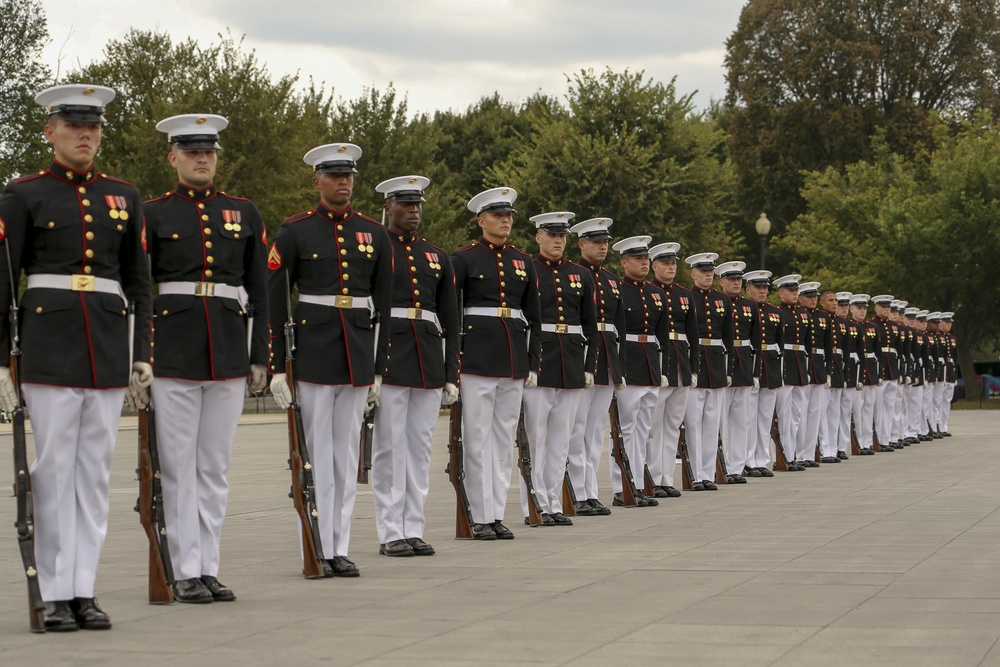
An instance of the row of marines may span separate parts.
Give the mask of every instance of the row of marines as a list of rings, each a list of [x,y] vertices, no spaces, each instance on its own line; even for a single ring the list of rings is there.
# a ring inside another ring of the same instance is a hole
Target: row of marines
[[[135,407],[155,404],[168,546],[177,601],[192,603],[229,602],[237,596],[217,579],[232,444],[246,392],[269,388],[282,408],[298,398],[315,481],[318,532],[331,576],[360,576],[348,555],[363,412],[375,409],[372,483],[381,554],[426,557],[435,551],[423,538],[433,429],[441,407],[462,400],[465,446],[464,471],[474,539],[514,539],[504,520],[515,433],[522,418],[534,466],[521,494],[523,515],[536,503],[544,526],[572,525],[569,515],[607,515],[612,511],[599,501],[597,473],[605,447],[609,406],[616,403],[624,444],[639,484],[612,465],[613,504],[623,504],[623,484],[636,487],[639,506],[678,494],[673,479],[681,428],[685,429],[693,490],[712,489],[720,434],[730,483],[770,473],[770,424],[776,409],[789,470],[812,464],[817,443],[826,462],[844,459],[851,415],[861,444],[876,440],[882,449],[947,430],[947,400],[955,379],[949,315],[915,312],[885,296],[874,298],[876,317],[866,321],[867,296],[824,293],[793,275],[775,281],[782,305],[766,303],[770,275],[704,252],[688,257],[694,288],[675,284],[680,246],[635,236],[616,243],[624,279],[606,269],[613,220],[597,217],[571,226],[571,211],[534,215],[538,256],[533,258],[509,244],[517,193],[512,188],[491,188],[468,201],[483,237],[450,254],[418,236],[427,178],[413,175],[383,181],[384,224],[357,212],[350,206],[360,147],[344,143],[321,145],[305,155],[319,199],[317,207],[284,220],[271,243],[254,203],[219,191],[214,184],[223,116],[190,113],[160,121],[179,184],[164,196],[143,203],[134,187],[98,171],[94,164],[114,90],[75,83],[46,89],[35,98],[50,114],[44,132],[55,153],[50,167],[8,183],[0,196],[1,298],[19,317],[0,323],[0,341],[23,360],[18,378],[0,361],[0,408],[28,407],[33,417],[36,459],[30,468],[35,518],[34,551],[47,631],[111,628],[93,593],[107,526],[110,463],[123,401]],[[296,382],[289,383],[279,329],[287,320],[296,328]],[[566,259],[569,232],[577,234],[581,261]],[[576,502],[562,506],[564,484]],[[28,287],[18,299],[21,272]]]

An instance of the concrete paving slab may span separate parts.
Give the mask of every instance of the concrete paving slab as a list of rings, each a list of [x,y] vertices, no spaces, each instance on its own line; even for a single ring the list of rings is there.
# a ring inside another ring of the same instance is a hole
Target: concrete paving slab
[[[454,541],[455,498],[445,474],[447,420],[440,419],[435,434],[425,537],[439,552],[432,558],[392,559],[378,556],[370,486],[359,487],[350,554],[362,570],[361,579],[302,580],[296,517],[288,495],[286,423],[282,414],[244,414],[234,447],[229,508],[224,533],[221,577],[240,597],[231,604],[150,606],[146,601],[147,544],[135,513],[135,418],[124,417],[113,462],[109,532],[98,581],[98,597],[114,619],[113,631],[37,636],[27,632],[24,583],[13,532],[0,545],[0,664],[79,665],[283,665],[295,662],[340,665],[601,665],[667,660],[691,664],[790,665],[1000,665],[1000,577],[996,576],[1000,537],[1000,465],[993,464],[1000,413],[956,412],[951,419],[955,437],[795,474],[788,473],[663,501],[658,508],[615,509],[610,517],[579,517],[572,528],[530,528],[522,525],[516,481],[510,493],[506,521],[517,536],[511,543]],[[0,502],[0,526],[13,523],[14,501]],[[602,500],[610,505],[606,459],[600,475]],[[0,489],[11,489],[11,470],[0,468]],[[0,425],[0,442],[10,443],[9,426]]]

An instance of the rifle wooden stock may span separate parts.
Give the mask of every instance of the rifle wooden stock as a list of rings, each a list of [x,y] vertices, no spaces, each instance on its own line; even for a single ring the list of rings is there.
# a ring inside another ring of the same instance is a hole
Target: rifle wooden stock
[[[449,457],[449,462],[446,470],[456,493],[457,502],[456,511],[456,539],[475,539],[471,527],[473,523],[470,505],[464,483],[464,450],[462,424],[462,404],[460,396],[450,408]]]
[[[678,443],[678,450],[681,454],[682,474],[682,488],[685,490],[693,490],[694,477],[689,454],[686,438],[686,431],[685,427],[682,423],[679,430]]]
[[[852,416],[850,425],[851,443],[851,455],[860,455],[860,448],[857,436],[855,424],[853,417]]]
[[[622,493],[623,507],[638,507],[636,497],[637,493],[628,455],[626,451],[621,429],[619,408],[617,396],[613,395],[609,410],[613,457],[620,470],[622,482]]]
[[[643,494],[649,497],[655,497],[655,485],[653,479],[649,470],[648,465],[644,465],[643,478]]]
[[[572,482],[568,470],[564,473],[564,479],[562,493],[562,510],[565,515],[572,516],[576,515],[575,503],[578,501],[573,488]]]
[[[771,437],[775,444],[775,458],[774,469],[781,471],[788,471],[788,463],[783,450],[778,423],[777,415],[775,415],[772,420]]]
[[[11,356],[11,368],[17,388],[18,403],[12,415],[13,437],[14,483],[17,508],[16,525],[19,549],[27,582],[29,625],[31,632],[44,633],[44,602],[41,596],[34,553],[34,520],[31,499],[31,485],[27,454],[24,407],[21,398],[19,357]]]
[[[372,454],[374,423],[374,412],[376,408],[373,407],[372,410],[365,411],[360,432],[359,463],[357,479],[357,483],[369,484],[369,471],[372,466]]]
[[[723,443],[720,435],[717,447],[717,461],[715,478],[716,484],[724,484],[728,483],[728,470]]]
[[[149,545],[148,584],[148,599],[150,604],[168,604],[175,601],[171,587],[174,581],[172,565],[168,547],[162,495],[161,478],[155,428],[155,412],[151,405],[138,411],[138,429],[139,495],[135,509],[139,514],[140,522],[146,534]]]
[[[528,499],[528,515],[529,525],[533,527],[542,524],[541,510],[532,481],[531,461],[529,441],[526,433],[524,411],[522,403],[517,430],[516,442],[518,450],[518,465],[526,491]]]

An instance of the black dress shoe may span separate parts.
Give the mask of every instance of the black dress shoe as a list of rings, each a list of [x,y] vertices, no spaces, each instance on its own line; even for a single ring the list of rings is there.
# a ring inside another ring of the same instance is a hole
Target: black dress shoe
[[[639,507],[653,507],[658,506],[658,501],[652,497],[646,496],[639,491],[638,490],[635,496]]]
[[[715,491],[719,489],[713,481],[708,480],[704,480],[701,482],[705,490]]]
[[[427,543],[421,538],[406,538],[406,541],[411,547],[415,556],[430,556],[435,555],[435,551],[433,547]]]
[[[745,466],[742,473],[743,477],[752,476],[751,473],[753,469],[747,466]]]
[[[555,525],[555,523],[550,515],[543,512],[540,516],[540,521],[539,526],[551,526]],[[524,517],[524,525],[532,525],[529,517]]]
[[[79,625],[75,614],[71,607],[72,601],[57,601],[55,602],[46,602],[44,613],[44,626],[46,631],[51,632],[67,632],[79,630]]]
[[[920,434],[918,437],[918,441],[923,442],[930,441],[931,439],[928,435],[924,434]]]
[[[762,477],[773,477],[774,473],[766,467],[758,467],[757,469]]]
[[[578,501],[574,503],[574,508],[577,516],[594,516],[598,515],[598,511],[585,500],[583,501]]]
[[[951,433],[947,431],[943,431],[942,433],[943,437],[952,437],[952,435]]]
[[[704,491],[705,487],[703,483],[701,482],[694,482],[692,485],[692,490],[695,491]]]
[[[653,486],[653,497],[658,498],[664,498],[669,497],[663,486]]]
[[[414,551],[411,545],[406,540],[401,539],[388,542],[380,545],[378,554],[393,557],[409,557],[414,555]]]
[[[846,452],[842,451],[838,451],[837,454],[837,458],[841,460],[847,460],[850,458],[849,457]]]
[[[759,468],[753,468],[746,471],[745,476],[754,477],[758,478],[763,476]]]
[[[880,452],[888,453],[889,452],[893,452],[896,450],[892,447],[888,446],[881,446],[880,444]]]
[[[92,630],[103,630],[110,629],[112,625],[109,617],[99,606],[95,598],[76,598],[70,602],[70,606],[75,616],[77,623],[81,629]]]
[[[806,460],[798,463],[800,466],[811,467],[820,467],[819,463],[813,460]]]
[[[232,590],[220,582],[216,577],[208,575],[203,575],[200,580],[210,592],[214,601],[222,602],[235,601],[237,597]]]
[[[593,507],[598,515],[611,515],[611,510],[605,506],[597,499],[588,499],[587,503]]]
[[[727,484],[746,484],[747,482],[746,478],[741,475],[727,475]]]
[[[613,500],[612,505],[615,506],[624,506],[623,493],[615,493],[613,496]]]
[[[799,471],[804,470],[804,467],[799,467],[798,464],[790,460],[787,464],[787,471]]]
[[[862,450],[861,450],[863,454],[868,455],[875,455],[875,453],[874,449],[870,448],[866,448]]]
[[[502,540],[511,540],[515,538],[514,534],[499,520],[493,521],[492,527],[497,539]]]
[[[359,570],[355,564],[345,556],[336,556],[329,561],[335,577],[347,577],[351,578],[360,576]]]
[[[666,491],[667,497],[679,497],[682,495],[681,492],[674,487],[670,486],[661,487]]]
[[[491,524],[476,523],[471,526],[473,537],[476,540],[492,541],[497,539],[496,533],[494,531]]]
[[[212,594],[199,577],[188,579],[175,581],[173,588],[174,597],[176,601],[184,603],[202,604],[214,602]]]
[[[573,525],[572,520],[561,512],[557,512],[549,515],[555,525],[560,526],[569,526]]]
[[[839,463],[840,459],[834,456],[829,456],[827,457],[822,457],[821,462],[824,463]]]

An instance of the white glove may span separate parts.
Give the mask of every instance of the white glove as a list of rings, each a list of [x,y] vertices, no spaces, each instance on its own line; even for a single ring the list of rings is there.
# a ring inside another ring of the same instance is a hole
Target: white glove
[[[698,375],[697,373],[693,373],[691,377],[691,387],[697,387],[698,383]]]
[[[660,385],[661,389],[669,386],[669,381],[666,375],[661,375]]]
[[[884,384],[884,380],[881,378],[879,378],[878,385],[878,386],[882,386]]]
[[[858,382],[856,386],[856,388],[858,391],[862,391],[864,386],[865,385],[861,382]]]
[[[904,377],[904,384],[909,385],[913,384],[912,383],[912,379],[908,376]]]
[[[248,388],[251,393],[258,393],[264,389],[266,382],[266,367],[261,364],[251,364],[249,369]]]
[[[153,380],[153,371],[151,365],[146,362],[134,362],[132,366],[132,370],[126,394],[126,405],[134,409],[146,408],[150,402],[148,389]]]
[[[832,378],[828,375],[825,382],[825,387],[828,389],[832,388]]]
[[[617,385],[615,385],[615,389],[618,391],[624,390],[627,386],[627,382],[623,376],[621,383]]]
[[[288,408],[292,401],[292,396],[290,388],[287,382],[287,376],[284,372],[273,375],[270,385],[270,390],[278,407],[284,410]]]
[[[17,400],[16,391],[9,367],[0,367],[0,409],[7,411],[14,411],[17,406]]]
[[[456,385],[449,382],[444,385],[442,396],[442,405],[449,406],[455,403],[458,399],[459,395],[459,391]]]
[[[758,393],[760,389],[760,379],[755,377],[754,376],[752,386],[751,393]]]
[[[365,411],[370,411],[379,405],[380,391],[382,380],[382,376],[378,375],[375,375],[374,382],[369,388],[368,394],[365,406]]]
[[[727,387],[731,387],[733,382],[733,380],[732,376],[727,376],[726,381],[726,385]]]
[[[538,377],[536,371],[529,371],[527,378],[524,381],[524,389],[532,389],[537,387]]]
[[[584,389],[590,389],[594,384],[594,374],[589,372],[585,372],[584,381]]]

